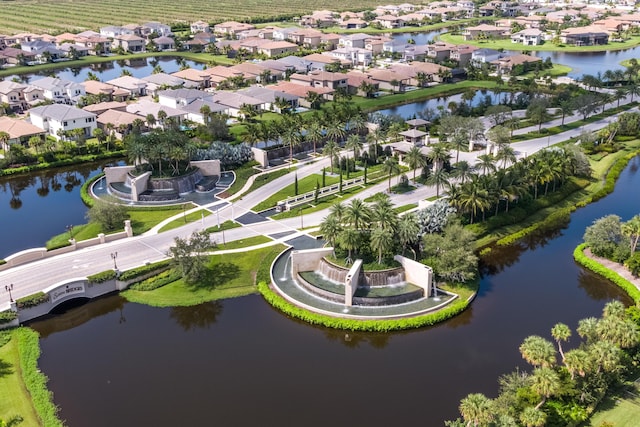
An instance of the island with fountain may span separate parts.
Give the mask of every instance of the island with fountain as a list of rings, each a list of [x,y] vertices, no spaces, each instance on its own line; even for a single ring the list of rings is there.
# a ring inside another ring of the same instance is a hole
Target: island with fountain
[[[264,285],[259,288],[267,300],[288,314],[316,323],[344,329],[379,330],[402,329],[432,324],[456,314],[463,310],[474,296],[476,290],[463,296],[437,285],[438,278],[428,261],[440,266],[439,261],[421,249],[421,218],[412,213],[400,216],[393,211],[388,196],[381,195],[370,204],[354,198],[349,204],[336,204],[319,228],[326,245],[322,247],[303,247],[296,245],[283,253],[272,265],[270,286]],[[465,243],[454,239],[466,238],[457,224],[451,224],[448,233],[453,236],[451,245],[458,246]],[[476,259],[464,253],[466,266],[474,270],[474,274],[463,277],[469,279],[476,274]],[[442,251],[441,256],[449,256]]]

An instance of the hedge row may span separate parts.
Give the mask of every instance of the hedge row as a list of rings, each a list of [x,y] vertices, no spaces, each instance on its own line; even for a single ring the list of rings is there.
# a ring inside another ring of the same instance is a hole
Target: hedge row
[[[125,271],[120,275],[119,280],[122,281],[129,281],[150,273],[159,273],[165,270],[169,269],[173,261],[172,259],[167,259],[154,263],[145,265],[132,269]]]
[[[17,317],[17,312],[11,310],[8,310],[0,312],[0,324],[8,323],[16,319]]]
[[[37,362],[40,355],[39,338],[38,334],[31,329],[22,327],[17,329],[13,332],[13,336],[17,339],[19,350],[20,366],[24,383],[30,395],[37,414],[41,421],[43,426],[50,427],[64,427],[63,422],[57,418],[58,409],[53,402],[52,393],[47,387],[47,383],[48,379],[38,368]]]
[[[17,307],[20,309],[24,309],[34,307],[44,303],[49,302],[50,299],[49,295],[42,292],[39,292],[16,300]]]
[[[588,257],[584,254],[584,250],[587,244],[583,243],[576,247],[573,253],[575,261],[590,270],[599,275],[600,275],[609,280],[621,288],[633,299],[636,304],[640,301],[640,290],[632,283],[625,279],[617,273],[607,268],[598,262]]]
[[[176,281],[182,277],[179,271],[173,269],[169,269],[135,284],[130,287],[130,289],[141,291],[151,291],[159,288]]]
[[[80,192],[81,198],[84,204],[88,207],[92,207],[95,201],[89,193],[89,189],[91,185],[99,179],[104,176],[104,173],[101,173],[85,181],[81,187]]]
[[[458,299],[446,307],[436,312],[409,318],[382,320],[365,320],[338,318],[311,312],[291,304],[279,295],[265,282],[262,281],[258,283],[258,290],[269,304],[291,317],[299,319],[315,325],[319,325],[330,328],[357,331],[366,331],[385,332],[418,328],[433,325],[448,319],[462,312],[468,306],[469,301]]]
[[[560,209],[556,210],[540,222],[525,228],[515,233],[509,235],[497,241],[497,246],[507,246],[538,230],[543,230],[561,226],[570,219],[570,214],[576,210],[600,199],[613,192],[616,181],[630,160],[640,154],[640,150],[638,150],[616,160],[607,173],[603,187],[593,194],[580,201],[575,205],[568,208]]]
[[[41,162],[36,164],[4,169],[0,169],[0,176],[4,176],[13,175],[31,172],[33,171],[79,164],[107,159],[124,157],[126,153],[125,149],[120,151],[116,151],[105,153],[97,154],[81,155],[66,159],[50,162]]]
[[[6,264],[6,260],[4,259],[0,259],[0,265]]]
[[[115,270],[106,270],[104,271],[103,271],[87,277],[88,282],[91,283],[97,284],[107,282],[107,281],[115,279],[117,275]]]

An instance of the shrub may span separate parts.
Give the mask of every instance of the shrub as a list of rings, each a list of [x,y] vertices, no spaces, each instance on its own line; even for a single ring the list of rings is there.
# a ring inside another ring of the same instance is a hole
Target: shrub
[[[16,319],[17,317],[17,312],[11,310],[8,310],[0,312],[0,324],[8,323]]]
[[[137,278],[154,272],[159,273],[164,271],[170,268],[172,261],[171,259],[167,259],[162,261],[146,265],[125,271],[119,276],[119,281],[129,281]]]
[[[154,276],[148,278],[131,286],[131,289],[139,291],[150,291],[161,287],[173,282],[177,280],[181,277],[179,273],[173,269],[168,269]]]
[[[625,261],[624,265],[629,269],[633,276],[637,277],[640,276],[640,252],[635,252],[634,255]]]
[[[17,307],[20,309],[24,309],[34,307],[44,303],[49,302],[50,298],[49,295],[43,293],[43,292],[39,292],[16,300]]]
[[[101,173],[85,181],[80,190],[81,199],[86,206],[91,207],[95,204],[95,199],[90,195],[89,190],[90,186],[99,179],[104,176],[104,173]]]
[[[6,260],[4,259],[0,259],[0,265],[6,264]]]
[[[96,284],[103,283],[116,278],[116,271],[114,270],[106,270],[87,277],[88,282]]]

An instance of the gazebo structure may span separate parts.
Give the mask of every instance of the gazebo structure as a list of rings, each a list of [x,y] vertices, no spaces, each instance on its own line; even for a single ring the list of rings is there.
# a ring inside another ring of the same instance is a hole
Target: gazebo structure
[[[418,129],[422,126],[426,127],[425,128],[424,130],[426,131],[428,126],[432,123],[428,121],[421,119],[411,119],[404,122],[412,129]]]
[[[401,132],[398,134],[404,137],[404,141],[408,143],[412,144],[416,146],[423,146],[425,142],[425,137],[429,133],[416,129],[409,129],[409,130]]]

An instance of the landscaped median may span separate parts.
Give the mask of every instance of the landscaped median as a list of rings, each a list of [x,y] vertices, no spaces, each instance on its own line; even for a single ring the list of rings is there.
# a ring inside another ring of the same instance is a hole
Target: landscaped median
[[[640,290],[632,283],[627,280],[616,272],[606,267],[597,261],[584,254],[584,251],[587,247],[584,242],[576,247],[573,254],[575,261],[586,268],[603,277],[611,281],[622,289],[633,299],[636,304],[640,302]]]

